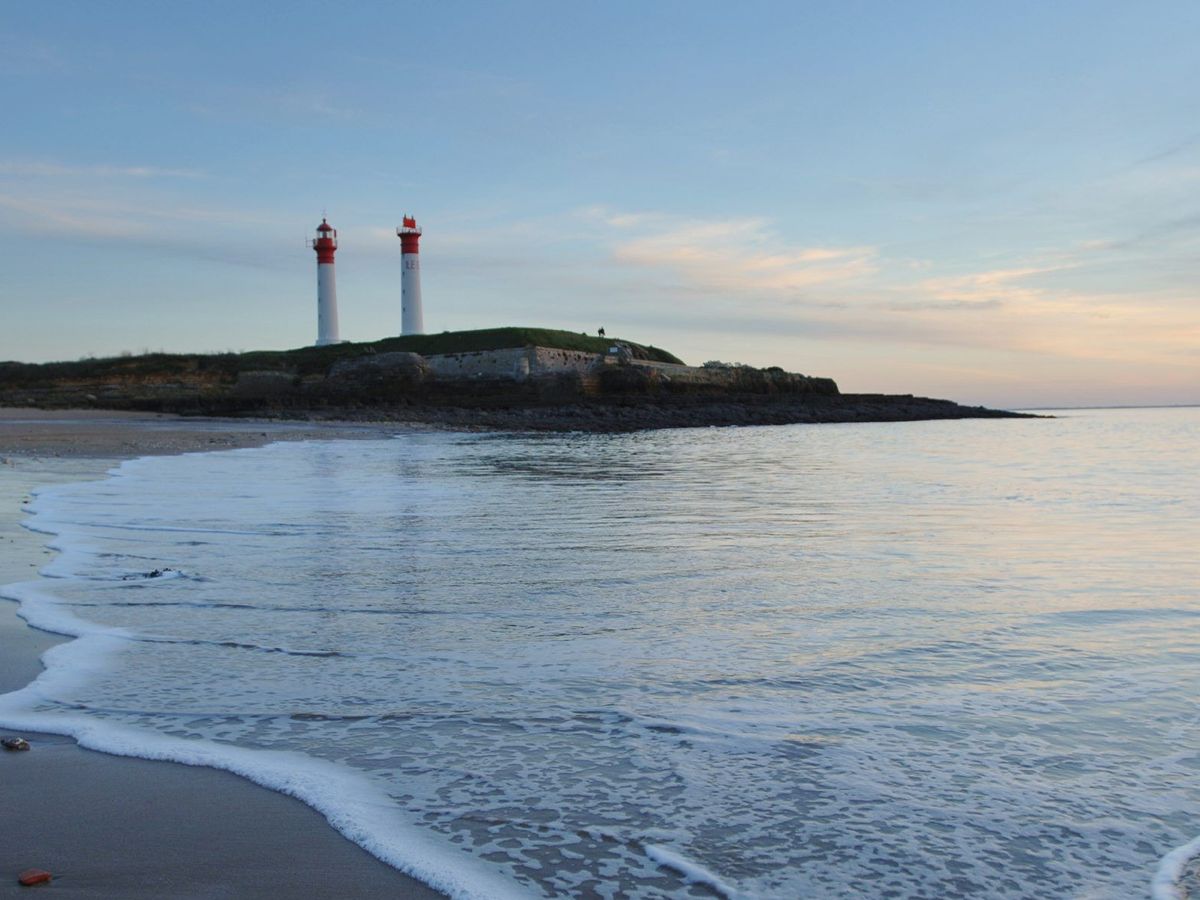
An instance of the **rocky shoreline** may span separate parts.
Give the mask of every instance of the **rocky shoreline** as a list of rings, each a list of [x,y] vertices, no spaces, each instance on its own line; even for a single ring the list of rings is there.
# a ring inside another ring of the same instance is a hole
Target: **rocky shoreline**
[[[960,405],[951,401],[907,395],[845,394],[828,397],[738,397],[692,398],[687,402],[650,398],[634,401],[579,400],[572,403],[486,407],[406,405],[379,405],[320,409],[302,412],[297,410],[275,411],[275,415],[312,421],[369,422],[400,422],[466,430],[478,430],[615,433],[670,428],[885,422],[980,418],[1030,418],[1031,414]]]

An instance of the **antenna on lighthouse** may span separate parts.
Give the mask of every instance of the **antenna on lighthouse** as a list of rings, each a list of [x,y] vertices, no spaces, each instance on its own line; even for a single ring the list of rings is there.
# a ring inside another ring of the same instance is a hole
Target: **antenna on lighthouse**
[[[336,230],[331,227],[323,215],[322,223],[316,229],[317,237],[311,240],[311,246],[316,251],[318,264],[318,296],[317,300],[318,314],[318,332],[316,347],[340,343],[338,324],[336,284],[334,269],[334,258],[338,246]]]
[[[406,214],[396,232],[402,243],[402,275],[401,288],[402,312],[401,335],[424,334],[420,279],[419,252],[419,242],[422,231],[417,225],[415,217]]]

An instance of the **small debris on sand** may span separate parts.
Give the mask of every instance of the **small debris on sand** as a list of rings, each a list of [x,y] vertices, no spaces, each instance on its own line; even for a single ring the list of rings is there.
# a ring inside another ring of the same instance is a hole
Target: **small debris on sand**
[[[28,741],[22,738],[17,737],[15,738],[6,738],[0,741],[0,746],[9,751],[27,751],[32,748]]]
[[[175,570],[169,567],[159,569],[154,569],[148,572],[133,574],[122,576],[122,580],[145,579],[158,578],[175,571]]]
[[[31,886],[51,882],[53,877],[50,872],[43,870],[31,868],[23,871],[18,875],[18,881],[20,885],[27,886]]]

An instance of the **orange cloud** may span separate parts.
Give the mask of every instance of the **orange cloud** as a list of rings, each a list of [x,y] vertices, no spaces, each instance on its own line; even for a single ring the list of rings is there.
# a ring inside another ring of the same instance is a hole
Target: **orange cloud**
[[[633,214],[590,211],[613,229],[642,232],[617,241],[612,252],[616,261],[635,266],[667,269],[692,286],[719,292],[731,291],[794,294],[816,286],[861,279],[875,273],[875,247],[790,247],[771,232],[765,219],[754,218],[691,220],[651,213]]]

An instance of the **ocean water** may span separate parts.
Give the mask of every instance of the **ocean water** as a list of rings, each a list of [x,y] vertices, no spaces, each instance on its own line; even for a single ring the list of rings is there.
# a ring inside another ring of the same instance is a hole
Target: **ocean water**
[[[36,496],[30,523],[62,551],[37,581],[4,588],[34,624],[80,637],[49,652],[46,672],[27,689],[0,698],[0,724],[74,734],[88,747],[228,768],[311,802],[353,841],[455,896],[690,897],[1171,897],[1200,827],[1200,409],[1067,412],[1054,419],[682,430],[628,435],[405,434],[392,440],[310,443],[125,462],[105,481],[50,488]]]

